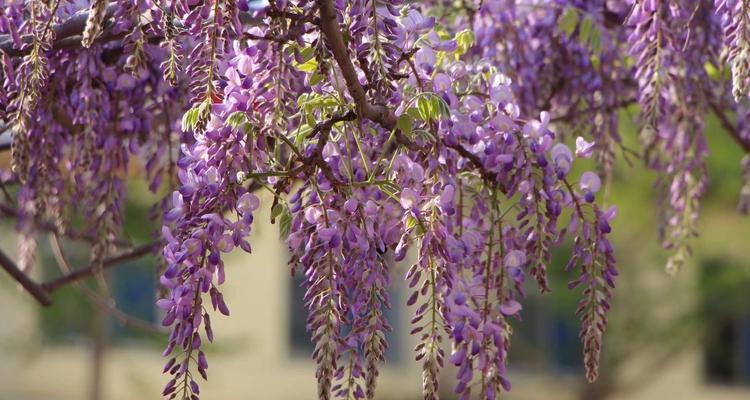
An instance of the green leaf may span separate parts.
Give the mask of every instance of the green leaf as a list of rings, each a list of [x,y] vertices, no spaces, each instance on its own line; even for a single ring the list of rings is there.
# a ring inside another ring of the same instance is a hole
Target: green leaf
[[[182,118],[181,125],[182,130],[186,132],[194,128],[198,118],[200,110],[198,105],[186,111]]]
[[[307,110],[306,117],[306,126],[311,128],[312,129],[316,126],[317,122],[317,120],[314,115],[310,110]]]
[[[284,206],[280,203],[276,203],[273,207],[271,211],[271,219],[274,220],[283,212],[284,208]]]
[[[414,122],[412,117],[406,113],[399,115],[397,123],[397,127],[404,135],[410,136],[412,132]]]
[[[421,116],[419,111],[418,109],[414,107],[410,107],[405,111],[405,115],[406,114],[417,120],[421,120]]]
[[[589,43],[589,47],[593,54],[597,54],[601,53],[601,33],[598,26],[594,26],[591,33]]]
[[[318,70],[314,71],[310,79],[310,86],[314,86],[318,84],[318,83],[322,81],[323,77],[320,73],[319,75]]]
[[[719,79],[721,76],[721,70],[717,69],[714,65],[707,61],[704,65],[704,69],[711,79]]]
[[[408,215],[407,218],[407,230],[410,230],[418,225],[418,220],[411,215]]]
[[[309,47],[305,47],[300,50],[300,54],[305,62],[309,61],[314,55],[314,50],[313,48],[308,46]]]
[[[429,98],[431,113],[432,118],[437,120],[440,116],[441,112],[440,98],[436,96],[429,96]]]
[[[450,110],[447,104],[443,98],[439,96],[435,95],[431,95],[430,100],[431,108],[433,113],[433,117],[436,121],[442,117],[446,117],[450,115]]]
[[[339,101],[335,97],[331,95],[311,94],[304,94],[299,97],[298,102],[298,107],[310,109],[308,111],[315,109],[321,109],[327,107],[334,107],[339,105]]]
[[[298,107],[302,108],[303,107],[307,104],[309,100],[310,94],[306,93],[301,93],[303,94],[300,94],[297,101]]]
[[[279,224],[279,231],[281,239],[285,239],[289,236],[291,226],[292,218],[291,214],[286,207],[282,207],[283,209],[280,215]]]
[[[567,8],[565,12],[561,16],[558,20],[558,29],[564,33],[568,37],[570,37],[578,24],[579,16],[577,11],[573,8]]]
[[[301,147],[304,141],[307,137],[312,131],[313,127],[311,125],[307,124],[302,124],[304,125],[300,125],[296,133],[294,140],[294,142],[297,147]],[[313,123],[315,123],[314,120]]]
[[[297,69],[303,72],[313,72],[317,70],[317,66],[318,66],[317,62],[315,59],[311,59],[303,63],[295,65]]]
[[[417,102],[417,107],[419,111],[420,119],[424,121],[429,121],[432,117],[430,100],[425,96],[420,96]]]
[[[446,117],[450,117],[450,115],[451,111],[449,106],[446,101],[442,98],[440,98],[440,104],[441,108],[440,109],[441,115],[442,115]]]
[[[238,129],[243,123],[247,122],[245,113],[241,111],[238,111],[234,112],[227,118],[226,123],[233,129]]]
[[[594,23],[592,19],[587,15],[583,20],[580,27],[579,36],[579,42],[585,46],[589,46],[591,35],[592,30]]]
[[[601,60],[598,54],[593,54],[590,56],[590,60],[595,70],[600,70]]]
[[[475,41],[475,37],[473,31],[469,30],[464,30],[456,34],[456,40],[457,46],[456,55],[459,56],[464,54],[473,46]]]

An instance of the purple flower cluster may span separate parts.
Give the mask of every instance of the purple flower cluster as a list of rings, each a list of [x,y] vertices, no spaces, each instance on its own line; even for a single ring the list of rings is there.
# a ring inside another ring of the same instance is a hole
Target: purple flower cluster
[[[608,321],[606,314],[611,307],[612,291],[615,287],[615,279],[618,273],[615,267],[614,250],[608,238],[611,228],[610,224],[616,214],[615,206],[603,212],[592,200],[591,193],[598,190],[598,178],[586,171],[581,178],[578,191],[566,182],[568,202],[572,203],[575,209],[570,222],[565,229],[574,235],[574,252],[565,270],[570,270],[580,265],[580,275],[567,286],[572,289],[579,286],[583,286],[583,296],[576,311],[582,322],[579,336],[583,344],[584,358],[587,379],[591,382],[597,380],[599,361],[602,345],[602,337]],[[587,216],[593,213],[593,218]]]
[[[164,390],[164,395],[178,394],[184,398],[188,394],[198,396],[198,384],[193,381],[189,366],[197,351],[197,368],[205,380],[207,364],[200,346],[202,324],[207,340],[213,341],[207,306],[203,306],[203,296],[208,293],[213,309],[229,316],[229,310],[218,287],[225,281],[225,271],[221,256],[237,247],[247,252],[251,251],[250,243],[246,239],[250,232],[254,212],[260,205],[260,200],[244,186],[243,172],[251,169],[250,162],[243,154],[253,146],[252,138],[243,127],[227,122],[234,114],[246,112],[238,100],[243,90],[242,86],[234,86],[231,79],[238,72],[230,66],[225,73],[230,80],[224,87],[222,103],[210,106],[210,120],[198,130],[199,121],[187,122],[182,126],[194,131],[192,142],[183,145],[181,158],[177,161],[180,186],[172,195],[172,204],[163,217],[169,225],[164,227],[163,235],[167,242],[164,249],[164,258],[168,265],[160,282],[170,290],[170,296],[158,302],[167,312],[162,323],[173,328],[164,355],[172,355],[165,370],[173,376]]]
[[[613,166],[615,149],[620,146],[619,121],[617,110],[632,97],[633,91],[626,78],[632,75],[631,68],[621,61],[622,45],[627,37],[623,21],[629,10],[628,1],[571,1],[536,4],[505,0],[482,1],[471,25],[477,36],[477,52],[505,70],[512,78],[512,88],[521,110],[526,116],[549,110],[552,119],[574,128],[576,132],[583,132],[594,139],[596,155],[601,171],[608,176]]]
[[[64,234],[73,215],[81,214],[85,217],[87,233],[97,238],[92,247],[92,261],[98,266],[112,252],[122,224],[121,205],[124,194],[123,171],[130,169],[130,157],[138,155],[141,144],[154,149],[146,167],[153,179],[152,190],[157,191],[162,175],[170,168],[164,166],[170,158],[164,152],[169,136],[161,144],[147,134],[158,123],[157,111],[177,116],[185,109],[174,102],[160,78],[152,76],[144,68],[134,75],[127,73],[127,68],[117,63],[128,58],[117,45],[100,43],[96,38],[101,32],[89,31],[91,42],[88,49],[52,50],[58,21],[77,17],[81,4],[64,1],[42,2],[34,1],[24,5],[18,1],[2,7],[2,31],[11,32],[12,50],[18,52],[21,62],[14,62],[7,54],[3,55],[3,86],[9,97],[1,114],[13,131],[14,168],[22,185],[19,229],[25,233],[21,236],[22,264],[27,265],[34,248],[35,232],[30,231],[34,220],[41,218],[53,221],[58,233]],[[140,50],[156,61],[163,56],[157,47],[143,43]],[[57,101],[41,101],[43,92],[57,97]],[[29,12],[33,14],[32,21],[25,21],[22,16]]]
[[[716,13],[720,15],[722,19],[722,27],[724,31],[724,40],[728,49],[727,60],[731,66],[732,76],[732,93],[736,101],[738,102],[747,95],[750,75],[750,64],[747,59],[750,58],[750,2],[742,0],[715,0]]]
[[[638,1],[627,22],[634,28],[629,38],[631,56],[639,60],[635,76],[639,84],[639,102],[641,106],[642,139],[644,143],[646,162],[652,168],[666,172],[659,182],[666,207],[661,226],[664,237],[664,247],[675,250],[667,265],[667,271],[674,272],[679,270],[690,252],[689,239],[695,236],[700,199],[705,190],[707,175],[704,159],[707,154],[707,147],[704,135],[703,111],[707,109],[707,99],[701,88],[711,84],[703,65],[709,60],[712,49],[716,48],[716,32],[717,20],[707,2],[671,1]],[[692,28],[687,31],[681,28],[686,25]]]

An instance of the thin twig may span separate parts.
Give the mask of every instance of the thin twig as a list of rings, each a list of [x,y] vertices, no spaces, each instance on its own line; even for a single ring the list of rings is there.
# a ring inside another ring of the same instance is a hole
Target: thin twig
[[[80,35],[83,31],[89,14],[88,11],[76,13],[67,20],[52,27],[55,40],[52,45],[52,49],[57,49],[62,44],[68,42],[68,38]],[[29,46],[20,49],[16,47],[12,37],[9,35],[0,35],[0,50],[4,51],[9,57],[16,57],[26,55],[30,50]],[[112,4],[107,9],[105,13],[105,20],[111,18],[114,14],[117,8],[117,4]],[[33,35],[28,35],[21,38],[24,43],[31,43],[33,39]]]
[[[98,308],[103,312],[108,314],[123,324],[150,333],[165,333],[165,330],[146,321],[128,314],[118,309],[113,303],[112,299],[108,299],[101,296],[81,282],[75,280],[75,284],[82,294],[86,297]],[[51,233],[49,237],[52,250],[59,267],[64,274],[68,274],[72,273],[72,269],[65,255],[57,235]]]
[[[105,259],[102,264],[102,268],[107,269],[127,261],[141,257],[153,252],[161,245],[161,242],[152,242],[152,243],[140,246],[135,248],[129,252],[113,257]],[[89,265],[88,267],[76,270],[68,274],[42,284],[41,286],[48,291],[52,292],[69,283],[76,281],[94,274],[95,270],[94,265]]]

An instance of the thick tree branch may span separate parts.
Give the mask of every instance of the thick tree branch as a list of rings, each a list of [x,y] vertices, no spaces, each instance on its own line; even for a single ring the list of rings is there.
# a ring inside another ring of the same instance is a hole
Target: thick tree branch
[[[75,14],[68,19],[52,27],[55,36],[55,40],[52,44],[52,49],[82,48],[81,42],[83,33],[88,16],[88,9]],[[0,50],[4,51],[8,56],[12,58],[26,55],[30,51],[29,47],[18,49],[15,45],[14,41],[10,35],[0,35]],[[114,33],[112,29],[112,20],[106,26],[105,30],[101,36],[95,40],[98,44],[121,39],[127,32]],[[263,20],[251,16],[250,13],[244,12],[239,14],[241,22],[246,25],[259,25],[263,23]],[[105,15],[105,21],[109,21],[113,16],[118,6],[112,3],[107,9]],[[28,34],[20,39],[25,43],[31,43],[32,39]]]
[[[68,19],[60,23],[55,25],[52,29],[54,33],[55,40],[52,45],[52,49],[67,48],[78,45],[80,47],[80,39],[75,45],[69,38],[81,35],[84,29],[88,16],[88,10],[74,14]],[[31,50],[28,47],[20,49],[16,48],[12,38],[8,35],[0,35],[0,50],[4,51],[9,57],[16,57],[26,55]],[[112,4],[107,9],[105,15],[105,20],[110,19],[114,14],[117,8],[117,4]],[[21,38],[22,41],[27,44],[32,42],[32,37],[28,35]],[[100,40],[110,40],[115,39],[108,36],[103,36]]]
[[[48,292],[42,287],[32,280],[27,274],[20,270],[14,262],[0,249],[0,266],[30,294],[43,306],[50,306],[52,302]]]
[[[104,260],[102,267],[106,269],[115,266],[124,262],[144,256],[156,250],[161,244],[160,242],[154,242],[149,244],[143,245],[135,248],[129,252],[113,257]],[[77,270],[69,274],[65,275],[41,285],[41,287],[49,292],[53,292],[63,286],[67,284],[95,274],[94,266],[91,265],[87,267]]]
[[[320,24],[327,43],[332,52],[345,80],[347,88],[355,103],[358,115],[364,119],[368,119],[380,124],[385,128],[391,130],[396,126],[397,119],[393,111],[384,106],[371,104],[367,99],[366,93],[363,86],[359,81],[358,75],[352,62],[338,24],[336,11],[331,0],[316,0],[320,11]]]
[[[746,153],[750,153],[750,141],[742,137],[736,125],[731,122],[729,118],[726,114],[724,110],[714,101],[710,99],[709,105],[712,110],[719,120],[722,126],[730,135],[735,141]]]

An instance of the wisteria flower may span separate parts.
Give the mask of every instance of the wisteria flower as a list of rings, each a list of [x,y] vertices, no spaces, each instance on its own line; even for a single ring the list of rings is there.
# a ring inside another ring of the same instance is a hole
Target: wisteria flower
[[[557,176],[561,178],[566,176],[570,170],[573,162],[573,156],[568,146],[562,143],[558,143],[552,147],[550,154]]]

